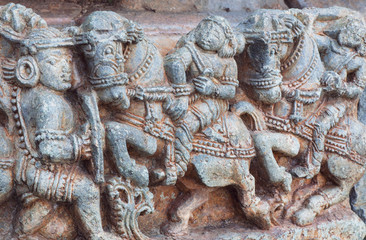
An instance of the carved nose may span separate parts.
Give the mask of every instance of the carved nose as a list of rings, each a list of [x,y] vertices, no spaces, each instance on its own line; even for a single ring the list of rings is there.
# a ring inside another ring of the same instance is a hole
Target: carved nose
[[[115,69],[113,67],[106,65],[100,65],[98,66],[97,66],[94,72],[94,75],[97,77],[106,77],[115,75],[116,73]]]

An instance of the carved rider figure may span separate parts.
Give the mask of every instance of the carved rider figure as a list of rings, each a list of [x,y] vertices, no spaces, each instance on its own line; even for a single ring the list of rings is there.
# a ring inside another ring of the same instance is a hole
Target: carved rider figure
[[[61,203],[71,203],[74,207],[75,216],[87,239],[119,239],[110,234],[103,231],[100,210],[100,189],[93,181],[90,175],[79,166],[80,160],[90,158],[89,131],[77,131],[76,125],[77,121],[72,106],[65,96],[65,92],[72,87],[71,49],[64,47],[72,45],[68,38],[55,28],[43,28],[31,32],[26,39],[21,42],[21,50],[22,54],[15,67],[16,85],[12,97],[13,109],[19,130],[19,146],[24,152],[19,153],[19,159],[15,168],[17,182],[27,187],[22,194],[26,196],[34,195],[40,199]],[[34,201],[28,201],[29,206],[24,205],[25,211],[33,211],[32,208],[38,208]]]
[[[167,112],[173,120],[178,121],[175,136],[175,159],[177,166],[179,175],[183,176],[187,170],[187,166],[190,161],[190,154],[192,150],[192,143],[193,135],[214,123],[228,110],[229,104],[228,100],[234,98],[238,84],[237,75],[237,66],[233,57],[236,53],[238,47],[244,45],[244,38],[240,45],[233,31],[226,19],[218,16],[211,16],[202,20],[197,27],[179,41],[174,52],[166,56],[164,63],[166,74],[175,90],[175,100],[170,102],[166,106]]]
[[[363,23],[359,20],[348,17],[338,20],[333,27],[324,32],[329,36],[319,35],[315,35],[315,37],[326,71],[321,81],[324,91],[327,96],[327,105],[316,118],[315,123],[315,127],[312,142],[309,146],[308,152],[306,158],[306,168],[299,167],[296,171],[297,175],[304,176],[310,178],[319,173],[324,154],[325,137],[332,128],[346,115],[357,120],[357,106],[359,98],[365,87],[366,66],[365,55],[366,44],[365,42],[366,30]]]

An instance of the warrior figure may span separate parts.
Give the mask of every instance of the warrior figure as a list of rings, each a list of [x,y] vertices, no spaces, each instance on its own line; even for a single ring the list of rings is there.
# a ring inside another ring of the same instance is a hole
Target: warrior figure
[[[346,115],[357,120],[357,106],[360,96],[365,88],[366,62],[364,57],[366,53],[366,45],[365,40],[366,34],[366,30],[362,21],[349,17],[337,21],[334,26],[324,32],[329,36],[314,34],[323,62],[327,71],[324,74],[321,81],[325,93],[327,97],[327,105],[316,118],[313,138],[308,150],[306,157],[306,167],[295,168],[294,173],[300,177],[311,178],[319,173],[324,155],[324,151],[325,137],[333,126],[339,123],[342,118]]]
[[[166,56],[164,63],[166,74],[175,89],[175,100],[166,104],[167,112],[173,120],[177,121],[178,126],[175,135],[175,158],[178,174],[183,177],[187,169],[187,166],[190,161],[190,154],[192,150],[192,145],[193,135],[214,123],[228,110],[230,99],[234,98],[238,84],[237,75],[237,66],[233,57],[237,52],[239,48],[244,46],[244,38],[238,39],[235,36],[233,31],[226,19],[216,16],[211,16],[202,20],[197,27],[179,41],[174,52]],[[192,91],[196,92],[190,97]]]
[[[26,186],[22,195],[33,195],[41,199],[45,199],[52,202],[71,203],[74,207],[75,216],[79,219],[80,227],[88,239],[120,239],[103,230],[100,209],[100,189],[93,181],[90,175],[79,166],[79,160],[90,158],[90,131],[77,132],[76,121],[71,104],[65,97],[65,91],[71,88],[71,77],[72,73],[71,62],[72,57],[70,49],[64,46],[72,45],[61,32],[53,28],[42,28],[31,32],[25,40],[21,42],[21,56],[17,63],[15,70],[16,82],[19,87],[14,88],[14,105],[15,117],[18,121],[21,146],[19,147],[24,149],[24,153],[20,154],[15,170],[17,182]],[[29,207],[30,212],[36,205],[32,203]]]

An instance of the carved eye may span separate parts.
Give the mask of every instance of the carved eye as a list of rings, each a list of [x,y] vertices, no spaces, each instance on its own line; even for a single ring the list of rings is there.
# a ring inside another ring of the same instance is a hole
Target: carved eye
[[[104,51],[104,55],[114,55],[114,50],[112,46],[107,46]]]
[[[87,44],[84,48],[84,50],[89,51],[93,50],[92,49],[92,48],[91,44]]]
[[[271,46],[270,53],[270,55],[274,55],[277,54],[277,47],[275,46]]]
[[[55,65],[57,61],[55,58],[51,58],[47,60],[47,64],[48,63],[52,65]]]

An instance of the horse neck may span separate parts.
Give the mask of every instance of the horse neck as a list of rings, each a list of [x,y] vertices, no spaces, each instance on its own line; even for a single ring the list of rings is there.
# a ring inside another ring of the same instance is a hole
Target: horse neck
[[[128,75],[130,79],[130,84],[134,85],[153,86],[157,86],[164,85],[166,82],[163,73],[163,58],[155,46],[147,40],[143,39],[143,40],[135,44],[128,45],[129,55],[125,63],[125,70]]]
[[[297,41],[289,51],[290,52],[289,56],[285,59],[281,61],[281,71],[283,78],[284,84],[291,84],[291,82],[300,81],[305,82],[314,77],[313,72],[323,72],[324,68],[321,62],[319,52],[315,42],[307,33],[303,33],[297,40]],[[320,81],[317,75],[315,81]]]

